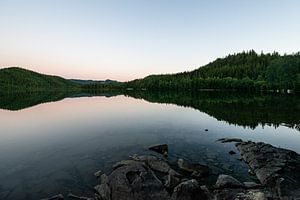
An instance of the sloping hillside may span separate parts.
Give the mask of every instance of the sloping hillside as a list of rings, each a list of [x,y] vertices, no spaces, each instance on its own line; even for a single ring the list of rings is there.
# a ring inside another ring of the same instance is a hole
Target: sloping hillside
[[[63,78],[56,76],[45,75],[28,70],[16,67],[12,67],[8,68],[0,69],[0,92],[15,91],[31,91],[54,90],[66,90],[77,89],[77,84]]]
[[[138,88],[145,88],[151,90],[186,90],[209,89],[226,89],[249,90],[280,89],[285,89],[300,90],[300,54],[284,55],[282,56],[275,52],[271,54],[258,54],[252,50],[248,52],[244,52],[217,59],[210,63],[193,71],[174,74],[158,75],[152,75],[142,79],[138,79],[127,83],[127,87]]]

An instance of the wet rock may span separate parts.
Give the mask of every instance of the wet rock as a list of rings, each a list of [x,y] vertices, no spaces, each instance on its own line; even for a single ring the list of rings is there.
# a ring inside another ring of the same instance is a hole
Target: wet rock
[[[252,189],[261,187],[261,185],[254,182],[243,182],[243,186],[244,184],[245,188]]]
[[[99,170],[93,174],[95,175],[93,176],[96,176],[98,178],[101,176],[102,172],[103,171]]]
[[[102,174],[100,178],[101,182],[101,184],[108,184],[108,176],[106,174]]]
[[[140,163],[135,160],[123,160],[121,161],[116,163],[112,166],[114,170],[120,167],[133,164]]]
[[[180,183],[181,179],[183,176],[174,170],[172,169],[170,169],[167,176],[165,178],[165,184],[164,184],[167,189],[169,190],[173,190],[175,186],[176,186]]]
[[[64,200],[64,196],[61,194],[57,194],[59,195],[55,195],[49,198],[44,198],[40,200]]]
[[[83,197],[75,195],[71,193],[70,194],[69,192],[68,197],[72,199],[86,200],[94,200],[94,198],[87,197]]]
[[[251,170],[262,184],[272,188],[273,192],[274,193],[280,196],[280,198],[288,198],[286,197],[300,198],[300,192],[298,192],[300,187],[300,155],[293,151],[285,149],[275,147],[271,145],[260,142],[255,143],[255,142],[248,141],[246,142],[241,142],[236,144],[237,148],[240,152],[244,161],[248,164]],[[284,179],[284,183],[280,182]]]
[[[177,185],[174,189],[174,191],[171,198],[173,200],[204,200],[208,199],[208,198],[205,193],[201,188],[199,185],[199,183],[194,179],[180,183],[178,186]]]
[[[231,155],[237,154],[236,153],[236,152],[231,150],[232,151],[227,152]]]
[[[169,190],[171,190],[175,187],[180,183],[180,178],[177,177],[170,174],[169,173],[166,177],[165,183],[164,186]]]
[[[243,142],[241,139],[237,138],[223,138],[216,140],[222,143],[238,142]]]
[[[166,174],[169,172],[170,168],[169,164],[165,161],[154,156],[150,156],[144,155],[145,156],[140,156],[134,155],[136,156],[132,156],[132,160],[133,159],[136,161],[144,162],[145,163],[153,170]]]
[[[158,144],[160,145],[156,145],[149,147],[149,150],[151,150],[161,154],[166,155],[168,154],[168,145],[166,144]]]
[[[140,162],[134,162],[129,164],[121,166],[115,169],[109,176],[109,185],[111,188],[111,194],[112,200],[125,200],[130,199],[135,200],[166,199],[170,198],[168,194],[160,180],[154,174],[149,167]]]
[[[269,194],[269,193],[262,190],[256,189],[246,190],[238,188],[234,189],[227,189],[217,190],[213,191],[213,198],[211,199],[218,200],[241,200],[266,200],[273,199],[272,196],[273,198],[272,194]]]
[[[109,186],[107,185],[109,184],[101,184],[96,186],[94,187],[96,188],[94,188],[98,194],[101,198],[101,200],[110,200],[111,198],[111,191]]]
[[[209,167],[207,165],[203,165],[198,163],[193,163],[191,164],[186,162],[182,159],[178,159],[177,163],[180,170],[182,170],[184,172],[189,173],[192,177],[199,178],[205,177],[209,175]]]
[[[244,185],[236,179],[231,176],[222,174],[221,176],[220,174],[215,185],[216,188],[240,188],[244,187]]]

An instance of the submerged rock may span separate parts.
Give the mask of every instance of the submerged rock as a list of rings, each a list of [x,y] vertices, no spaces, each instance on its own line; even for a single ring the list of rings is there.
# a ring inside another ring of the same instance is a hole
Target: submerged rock
[[[181,183],[177,186],[174,189],[174,191],[172,195],[172,200],[204,200],[208,199],[207,195],[206,194],[201,188],[198,182],[194,179],[193,179]]]
[[[70,194],[69,192],[68,197],[72,199],[85,200],[94,200],[94,198],[86,197],[78,196],[71,193]]]
[[[133,161],[137,161],[144,162],[146,164],[153,170],[166,174],[169,172],[170,168],[169,164],[165,161],[154,156],[147,156],[149,155],[139,156],[135,155],[131,157],[135,160]]]
[[[241,139],[237,138],[223,138],[216,140],[222,143],[238,142],[243,142]]]
[[[227,152],[231,155],[237,154],[236,153],[236,152],[231,150],[232,151]]]
[[[149,147],[149,150],[151,150],[161,154],[166,155],[168,154],[168,145],[166,144],[158,144],[160,145],[156,145]]]
[[[221,176],[220,174],[215,185],[216,188],[240,188],[244,187],[244,185],[236,179],[231,176],[222,174]]]
[[[186,162],[182,159],[178,159],[177,164],[178,164],[178,168],[184,172],[188,173],[193,177],[197,178],[201,178],[205,177],[209,175],[209,167],[207,165],[203,165],[198,163],[193,163],[191,164]]]
[[[40,200],[64,200],[64,196],[61,194],[57,194],[59,195],[55,195],[51,197],[48,198],[44,198]]]

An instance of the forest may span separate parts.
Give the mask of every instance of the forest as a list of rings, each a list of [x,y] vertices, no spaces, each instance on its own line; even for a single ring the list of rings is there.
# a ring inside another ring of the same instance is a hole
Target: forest
[[[61,90],[59,91],[66,90],[78,90],[79,86],[76,84],[68,80],[61,77],[41,74],[36,72],[17,67],[11,67],[9,68],[0,69],[0,93],[17,92],[29,92],[46,91]]]
[[[254,50],[250,51],[229,55],[224,58],[219,58],[212,62],[195,70],[172,74],[151,75],[144,78],[126,82],[110,81],[99,81],[69,80],[56,76],[51,76],[38,73],[28,70],[16,67],[0,69],[0,92],[15,91],[13,92],[56,90],[79,90],[84,91],[88,90],[92,91],[101,90],[109,91],[113,90],[117,91],[132,90],[175,91],[219,90],[258,91],[267,90],[296,91],[300,92],[300,53],[286,55],[281,55],[276,52],[264,54],[264,53],[257,54]]]
[[[300,91],[300,53],[297,53],[289,55],[281,55],[277,52],[265,54],[264,53],[258,54],[253,50],[250,51],[229,55],[224,58],[219,58],[212,62],[204,66],[192,71],[173,74],[157,75],[151,75],[144,78],[126,82],[126,87],[136,89],[159,90],[188,90],[211,89],[221,89],[254,91],[259,90],[289,90]]]

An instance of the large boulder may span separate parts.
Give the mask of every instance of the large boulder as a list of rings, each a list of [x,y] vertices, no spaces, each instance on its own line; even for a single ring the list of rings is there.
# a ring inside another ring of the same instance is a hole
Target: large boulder
[[[207,195],[206,194],[201,188],[197,180],[193,179],[181,183],[177,186],[174,189],[174,191],[171,198],[173,200],[204,200],[208,199]]]
[[[111,189],[111,194],[112,200],[126,200],[130,199],[135,200],[152,200],[165,199],[167,200],[171,198],[168,193],[159,179],[155,175],[148,166],[141,162],[129,162],[125,165],[121,165],[112,172],[109,176],[109,185]]]

